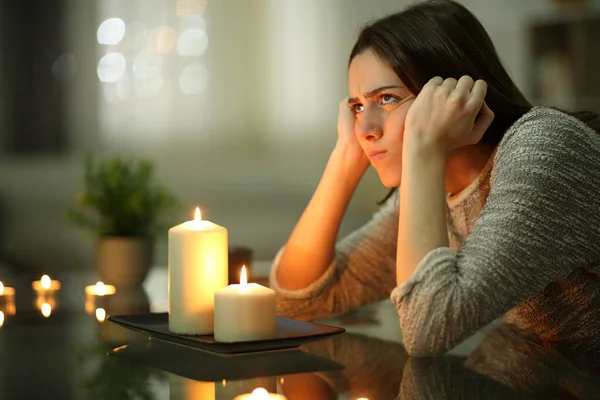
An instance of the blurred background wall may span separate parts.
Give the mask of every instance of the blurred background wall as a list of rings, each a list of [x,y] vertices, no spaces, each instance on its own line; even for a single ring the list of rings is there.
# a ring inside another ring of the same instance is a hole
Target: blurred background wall
[[[347,94],[346,77],[347,57],[360,28],[365,22],[403,8],[408,0],[88,0],[0,1],[0,251],[1,255],[43,272],[93,267],[94,238],[68,225],[64,213],[82,186],[82,154],[88,149],[107,155],[122,153],[148,156],[156,160],[160,176],[184,201],[189,212],[180,218],[187,219],[195,205],[200,205],[206,218],[229,228],[231,243],[253,247],[257,259],[270,259],[286,239],[314,190],[336,137],[337,103]],[[579,11],[580,1],[520,0],[463,0],[485,25],[510,73],[526,95],[564,106],[578,106],[577,84],[568,79],[570,50],[586,58],[585,29],[576,29],[562,54],[551,48],[564,24],[597,14]],[[372,170],[363,181],[349,209],[342,234],[363,224],[376,208],[375,202],[386,193]],[[156,248],[156,264],[166,264],[166,241]],[[587,105],[596,105],[600,92],[586,93]],[[558,34],[534,28],[548,25],[558,27]],[[562,87],[551,86],[559,77]]]

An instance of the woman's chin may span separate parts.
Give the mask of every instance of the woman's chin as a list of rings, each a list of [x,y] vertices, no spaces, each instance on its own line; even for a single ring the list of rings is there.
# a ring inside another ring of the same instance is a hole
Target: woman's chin
[[[393,176],[385,175],[380,173],[379,176],[381,181],[383,185],[389,188],[393,188],[398,187],[400,186],[401,178],[400,176],[396,177],[397,176]]]

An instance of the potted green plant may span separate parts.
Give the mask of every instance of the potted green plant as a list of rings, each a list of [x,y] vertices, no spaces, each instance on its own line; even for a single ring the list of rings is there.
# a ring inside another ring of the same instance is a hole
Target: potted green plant
[[[94,233],[97,238],[97,263],[102,281],[118,286],[134,286],[141,285],[147,276],[152,260],[154,240],[159,236],[165,236],[169,227],[173,225],[173,218],[179,207],[179,202],[173,194],[159,182],[155,175],[154,163],[147,159],[129,158],[117,156],[104,160],[98,160],[91,154],[87,154],[85,160],[84,191],[77,196],[76,203],[68,211],[67,215],[71,222]]]

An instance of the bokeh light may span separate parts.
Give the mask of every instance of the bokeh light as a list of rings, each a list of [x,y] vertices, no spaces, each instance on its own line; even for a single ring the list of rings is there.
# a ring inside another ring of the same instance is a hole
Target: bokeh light
[[[177,32],[172,28],[168,26],[162,26],[152,30],[148,35],[147,44],[148,49],[157,53],[164,54],[171,52],[175,45],[177,40]]]
[[[97,71],[98,78],[102,82],[116,82],[122,77],[125,72],[126,68],[126,61],[124,56],[121,53],[113,52],[105,55],[101,58],[98,64]]]
[[[207,89],[208,83],[208,70],[203,64],[193,64],[185,67],[182,71],[179,78],[179,85],[180,89],[184,94],[188,94],[190,95],[202,93]]]
[[[122,19],[118,18],[109,18],[101,23],[97,31],[97,37],[98,43],[106,45],[115,45],[122,41],[126,31],[126,27],[125,23]]]
[[[195,28],[191,28],[183,31],[180,35],[177,42],[177,52],[183,56],[201,56],[206,50],[208,46],[208,37],[203,29]]]
[[[57,58],[53,64],[52,68],[52,72],[54,76],[57,80],[65,82],[75,76],[77,72],[77,62],[75,56],[72,54],[66,53],[68,54],[63,54]]]

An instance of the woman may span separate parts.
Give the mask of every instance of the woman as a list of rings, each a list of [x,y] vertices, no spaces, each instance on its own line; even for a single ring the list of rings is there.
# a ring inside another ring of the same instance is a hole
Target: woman
[[[273,267],[270,284],[279,292],[278,313],[308,320],[335,314],[390,296],[398,311],[405,347],[411,356],[425,356],[446,352],[499,316],[523,329],[533,330],[544,338],[587,352],[600,352],[600,281],[597,271],[600,258],[600,135],[582,120],[548,107],[532,107],[513,83],[498,58],[490,38],[475,17],[461,5],[448,0],[423,2],[369,25],[361,33],[349,59],[349,101],[340,105],[337,141],[318,188]],[[336,236],[349,199],[370,162],[386,186],[399,188],[367,224],[335,245]]]

